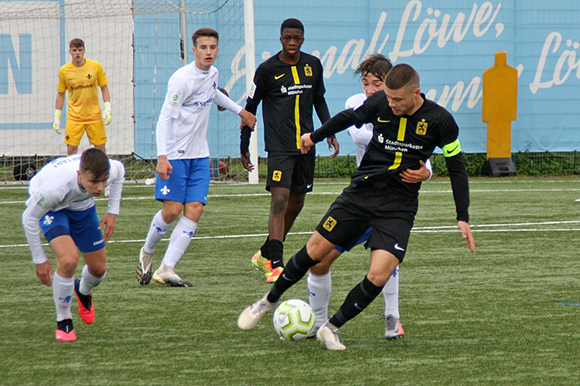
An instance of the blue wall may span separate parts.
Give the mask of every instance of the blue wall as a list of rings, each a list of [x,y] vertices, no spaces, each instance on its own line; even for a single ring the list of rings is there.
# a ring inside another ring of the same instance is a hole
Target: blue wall
[[[321,57],[323,61],[328,102],[332,114],[342,111],[346,98],[361,91],[359,80],[353,77],[354,69],[368,51],[384,53],[395,63],[408,63],[417,68],[421,76],[422,90],[453,113],[460,126],[462,147],[467,152],[486,152],[486,127],[481,121],[481,79],[483,70],[493,65],[495,51],[508,51],[508,64],[520,69],[518,119],[512,125],[512,151],[571,151],[580,149],[580,27],[580,2],[574,0],[544,1],[468,1],[464,0],[382,1],[319,0],[315,2],[299,0],[289,3],[255,0],[256,63],[261,63],[265,57],[280,51],[279,26],[284,19],[294,17],[303,21],[306,30],[303,50]],[[158,53],[156,58],[139,56],[139,46],[151,39],[142,32],[152,32],[148,16],[136,19],[136,141],[137,153],[148,155],[152,124],[146,120],[161,109],[168,76],[180,65],[175,53]],[[233,75],[230,69],[233,56],[243,44],[243,36],[231,36],[236,42],[225,49],[222,43],[217,65],[221,73],[220,84],[224,86]],[[166,71],[158,72],[155,78],[159,88],[154,96],[147,82],[153,78],[150,73],[154,59],[167,65]],[[344,133],[339,136],[343,154],[355,154],[354,145]],[[232,96],[236,99],[241,98],[245,79],[241,78],[234,85]],[[173,42],[179,33],[178,19],[174,19],[168,33],[173,34]],[[226,29],[222,19],[217,15],[215,20],[207,20],[217,28]],[[228,156],[220,150],[211,149],[214,156]],[[324,146],[319,146],[319,154],[328,154]],[[261,134],[259,146],[264,156]],[[222,118],[213,113],[214,122]],[[233,134],[239,128],[231,127]]]

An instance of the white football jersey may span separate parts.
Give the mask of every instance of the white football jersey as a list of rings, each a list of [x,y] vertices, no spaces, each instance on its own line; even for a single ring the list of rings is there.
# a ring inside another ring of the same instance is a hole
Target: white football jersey
[[[207,129],[211,107],[223,94],[217,95],[218,77],[218,70],[212,65],[208,71],[201,71],[193,62],[176,71],[171,77],[168,83],[168,88],[166,96],[157,125],[156,135],[157,143],[157,155],[167,155],[168,159],[189,159],[209,157],[209,148],[207,140]],[[238,114],[242,108],[236,104],[232,111]],[[227,107],[231,110],[231,106],[222,106]]]
[[[347,129],[348,134],[353,138],[353,140],[357,146],[356,151],[356,160],[357,168],[360,163],[366,151],[367,145],[371,141],[373,133],[373,125],[370,123],[368,123],[363,125],[360,129],[355,126],[352,126]],[[345,106],[348,110],[349,108],[355,109],[362,105],[367,98],[365,94],[361,93],[362,94],[357,94],[347,99]]]
[[[29,190],[30,197],[25,203],[27,207],[23,214],[22,219],[26,237],[33,256],[33,260],[37,265],[47,260],[41,245],[40,231],[38,223],[45,214],[50,211],[54,212],[64,209],[79,211],[89,209],[95,205],[94,197],[80,186],[78,182],[78,172],[80,168],[80,155],[75,155],[68,157],[58,158],[43,167],[30,181]],[[120,203],[125,171],[123,164],[117,160],[109,160],[110,170],[107,184],[110,188],[107,213],[118,215],[120,208]]]

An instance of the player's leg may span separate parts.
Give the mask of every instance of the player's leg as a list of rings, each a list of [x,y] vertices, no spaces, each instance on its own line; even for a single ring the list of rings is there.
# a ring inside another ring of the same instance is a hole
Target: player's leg
[[[52,285],[54,304],[55,302],[57,327],[55,334],[56,340],[63,341],[73,341],[77,339],[74,330],[71,311],[71,303],[74,285],[74,275],[78,262],[78,255],[77,248],[70,234],[70,228],[69,219],[64,210],[54,212],[50,211],[39,221],[39,225],[56,258],[56,269],[53,276]]]
[[[264,297],[245,309],[240,315],[237,323],[239,328],[243,330],[248,330],[254,328],[265,314],[272,309],[284,292],[299,281],[307,272],[309,268],[316,264],[333,249],[335,245],[323,237],[316,230],[308,241],[306,245],[291,258],[286,265],[284,272],[274,284],[271,290]]]
[[[71,305],[72,297],[74,289],[74,275],[78,262],[78,254],[76,246],[70,235],[64,234],[51,239],[50,234],[47,238],[56,258],[56,270],[54,274],[52,283],[53,297],[56,309],[56,316],[57,328],[55,331],[55,339],[61,341],[74,341],[77,339],[72,320]]]
[[[197,224],[203,212],[207,199],[209,188],[210,175],[209,158],[198,159],[190,160],[190,168],[187,179],[186,185],[184,214],[176,225],[171,235],[168,247],[162,262],[158,270],[153,274],[153,280],[159,284],[183,287],[190,287],[191,283],[185,282],[175,273],[174,269],[183,255],[189,244],[197,228]]]
[[[74,123],[69,120],[67,120],[65,131],[65,143],[67,146],[67,156],[69,156],[77,153],[80,142],[83,134],[85,130],[85,124],[80,124]]]
[[[170,160],[173,170],[168,179],[166,180],[161,179],[159,175],[156,176],[155,199],[164,203],[162,209],[153,216],[144,244],[139,253],[137,272],[137,281],[142,285],[148,285],[152,277],[152,265],[153,255],[159,243],[171,227],[171,225],[180,215],[184,205],[186,188],[187,177],[186,173],[189,167],[189,160]]]
[[[405,333],[400,321],[399,304],[399,276],[400,268],[398,265],[397,267],[387,282],[383,289],[383,294],[385,301],[385,309],[384,316],[386,321],[385,336],[387,340],[403,338]]]
[[[78,309],[79,315],[83,321],[88,324],[93,324],[95,317],[95,312],[92,299],[92,291],[96,287],[104,280],[107,268],[105,243],[104,242],[102,233],[99,229],[100,222],[96,211],[96,207],[94,206],[84,211],[66,211],[69,217],[71,234],[77,248],[82,252],[85,265],[82,270],[80,279],[75,280],[75,292],[78,302]]]
[[[302,278],[310,269],[331,252],[338,243],[349,248],[353,246],[358,238],[368,226],[367,222],[360,217],[359,213],[346,210],[335,201],[321,221],[305,246],[290,259],[286,265],[284,272],[274,284],[272,288],[266,296],[245,309],[238,319],[238,326],[245,331],[254,328],[262,317],[268,312],[285,292]]]
[[[332,281],[331,279],[330,266],[346,249],[338,244],[320,263],[311,268],[307,280],[309,300],[310,305],[313,310],[315,317],[315,332],[328,320],[328,306],[332,290]],[[369,227],[356,242],[353,247],[364,243],[369,239],[372,228]],[[316,335],[314,333],[312,337]]]
[[[101,119],[100,121],[88,124],[85,126],[90,145],[91,143],[95,147],[100,149],[106,153],[106,149],[107,137],[104,123]]]
[[[322,341],[328,350],[343,350],[346,348],[340,341],[338,335],[338,329],[361,312],[378,296],[389,277],[399,263],[399,259],[389,252],[380,249],[376,249],[371,252],[371,263],[366,276],[361,282],[352,289],[339,309],[318,331],[317,338]]]
[[[307,277],[307,291],[309,299],[309,303],[315,315],[315,328],[313,332],[309,337],[314,337],[317,331],[328,319],[328,306],[332,290],[332,279],[330,269],[332,262],[338,258],[344,250],[338,246],[323,258],[321,262],[311,268]]]

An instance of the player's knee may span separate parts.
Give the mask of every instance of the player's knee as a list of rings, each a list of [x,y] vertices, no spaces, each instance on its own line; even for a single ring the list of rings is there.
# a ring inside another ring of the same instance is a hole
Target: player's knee
[[[368,280],[374,285],[378,287],[383,287],[386,283],[389,277],[390,277],[390,273],[388,274],[384,272],[378,272],[368,271],[367,276]]]
[[[281,196],[275,196],[277,197],[272,197],[271,204],[271,212],[275,214],[281,214],[286,212],[287,206],[288,203],[286,198]]]
[[[324,261],[322,261],[316,265],[310,268],[310,271],[312,274],[320,276],[328,274],[330,271],[330,264],[329,264],[323,260]]]
[[[68,254],[57,257],[57,268],[58,272],[66,277],[71,277],[74,275],[78,262],[78,255]]]
[[[163,221],[164,221],[168,224],[172,223],[178,218],[181,213],[181,207],[170,206],[172,207],[170,207],[165,208],[164,206],[162,213]]]
[[[101,262],[103,263],[94,264],[89,267],[89,272],[94,276],[98,278],[100,278],[104,276],[106,272],[107,268],[106,262]]]

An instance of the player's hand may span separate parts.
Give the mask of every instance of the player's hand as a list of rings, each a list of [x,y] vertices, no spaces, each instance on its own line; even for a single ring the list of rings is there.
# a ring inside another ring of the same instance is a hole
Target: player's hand
[[[104,125],[109,125],[112,121],[111,107],[110,102],[105,102],[104,104],[104,108],[103,117]]]
[[[166,156],[160,156],[158,160],[158,165],[157,163],[156,171],[159,175],[161,179],[166,180],[167,180],[172,172],[172,166]]]
[[[116,222],[116,219],[117,215],[108,213],[106,214],[105,214],[99,225],[98,229],[101,230],[105,227],[104,235],[103,233],[105,243],[107,243],[112,235],[114,231]]]
[[[411,169],[407,169],[400,173],[403,182],[410,183],[416,183],[427,180],[431,177],[431,173],[426,167],[424,162],[420,159],[420,168],[416,170]]]
[[[329,151],[333,151],[334,148],[334,152],[330,157],[331,159],[335,158],[339,153],[339,150],[340,146],[336,137],[332,138],[327,138],[328,148],[329,146]]]
[[[54,117],[54,121],[52,126],[54,131],[58,134],[60,135],[61,133],[61,128],[60,130],[61,123],[62,111],[60,110],[55,110]]]
[[[254,167],[250,160],[250,153],[248,152],[241,154],[241,161],[243,166],[246,170],[250,172],[253,171]]]
[[[240,129],[246,126],[250,127],[252,131],[253,131],[256,124],[256,119],[255,115],[251,113],[244,109],[242,109],[239,114],[239,115],[242,119],[240,127]]]
[[[311,147],[315,145],[313,141],[311,139],[311,133],[306,133],[308,134],[303,134],[300,138],[300,149],[302,154],[307,154],[309,151]]]
[[[35,264],[36,274],[42,284],[50,287],[51,285],[51,281],[53,277],[53,272],[50,261],[47,260],[46,262],[39,264]]]
[[[464,221],[458,221],[458,225],[461,231],[462,235],[463,238],[466,239],[467,246],[470,251],[474,253],[475,251],[475,245],[473,236],[470,227],[469,223],[468,223]]]

